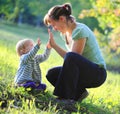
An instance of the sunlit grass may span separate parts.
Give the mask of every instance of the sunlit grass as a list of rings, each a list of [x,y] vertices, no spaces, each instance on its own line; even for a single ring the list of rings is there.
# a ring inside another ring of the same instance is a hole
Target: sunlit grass
[[[118,110],[119,112],[120,103],[119,105],[120,101],[120,74],[116,74],[114,73],[108,72],[108,76],[106,82],[101,86],[97,88],[89,89],[90,94],[88,98],[88,101],[85,102],[88,102],[101,107],[101,108],[105,108],[111,112],[115,113],[116,111],[116,114]]]

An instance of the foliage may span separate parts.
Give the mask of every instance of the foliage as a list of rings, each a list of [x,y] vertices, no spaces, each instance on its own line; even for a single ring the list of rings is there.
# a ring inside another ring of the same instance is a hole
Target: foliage
[[[41,0],[29,0],[31,1],[27,0],[1,0],[0,3],[0,18],[2,18],[2,19],[11,21],[15,23],[21,24],[22,23],[26,23],[38,26],[43,26],[43,18],[44,16],[51,7],[55,5],[64,4],[66,2],[68,2],[68,0],[47,0],[49,1],[43,0],[45,1]],[[81,1],[81,0],[76,1],[72,0],[69,0],[69,1],[72,5],[73,10],[73,14],[76,18],[77,19],[78,19],[78,15],[79,11],[80,11],[85,8],[90,8],[91,6],[89,1],[88,3],[88,0]],[[77,10],[76,8],[77,6]]]
[[[98,1],[91,0],[92,5],[93,3],[93,8],[92,8],[88,10],[82,10],[81,14],[79,16],[80,18],[84,18],[84,16],[88,16],[95,17],[97,18],[99,22],[101,27],[104,29],[108,27],[113,28],[115,28],[119,26],[120,20],[120,5],[119,7],[120,1],[118,0],[96,0]]]

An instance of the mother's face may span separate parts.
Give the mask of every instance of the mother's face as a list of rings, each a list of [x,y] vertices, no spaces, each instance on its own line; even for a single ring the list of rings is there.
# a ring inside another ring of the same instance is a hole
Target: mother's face
[[[60,16],[59,20],[55,20],[51,18],[49,19],[49,23],[53,28],[55,31],[58,31],[62,33],[65,33],[66,29],[65,31],[66,25],[65,20],[63,16]]]

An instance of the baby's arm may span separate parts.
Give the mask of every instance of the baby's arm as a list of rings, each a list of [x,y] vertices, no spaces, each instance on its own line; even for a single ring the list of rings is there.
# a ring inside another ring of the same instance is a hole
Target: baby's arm
[[[46,60],[46,58],[47,60],[50,54],[51,48],[52,48],[49,41],[48,41],[46,45],[46,49],[43,54],[36,55],[35,59],[36,58],[39,62],[42,62]]]
[[[51,49],[46,48],[43,54],[36,55],[35,58],[36,59],[40,62],[38,63],[40,63],[48,59],[49,55],[50,55]]]
[[[26,63],[34,58],[40,47],[41,43],[40,39],[38,37],[37,44],[31,49],[33,50],[31,50],[26,54],[22,57],[24,63]]]

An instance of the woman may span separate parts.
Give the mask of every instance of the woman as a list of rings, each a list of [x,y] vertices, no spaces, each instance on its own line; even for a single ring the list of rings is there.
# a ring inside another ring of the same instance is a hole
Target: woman
[[[49,82],[55,87],[54,91],[54,95],[58,96],[58,99],[62,100],[63,99],[68,100],[81,101],[88,96],[88,92],[87,92],[86,88],[90,88],[97,87],[101,85],[105,82],[107,74],[106,73],[106,66],[103,58],[100,51],[98,44],[94,35],[92,31],[84,24],[76,22],[75,18],[71,15],[72,11],[71,4],[67,3],[66,3],[62,5],[57,5],[51,8],[45,16],[44,19],[44,23],[48,26],[52,26],[55,31],[59,31],[64,39],[65,39],[65,43],[69,51],[70,52],[68,52],[63,49],[54,41],[53,34],[48,29],[50,39],[50,43],[53,49],[57,50],[56,51],[64,60],[63,66],[59,67],[56,67],[49,70],[46,76]]]

